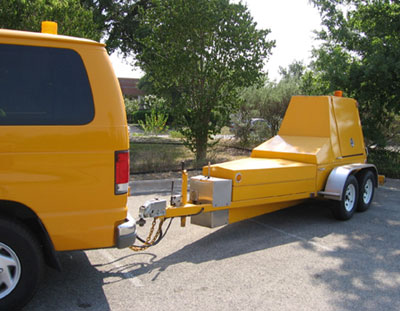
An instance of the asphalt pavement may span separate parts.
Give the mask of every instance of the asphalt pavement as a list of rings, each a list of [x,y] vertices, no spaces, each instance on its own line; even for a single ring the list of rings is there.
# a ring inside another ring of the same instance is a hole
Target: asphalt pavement
[[[48,268],[42,285],[37,294],[24,310],[239,310],[400,310],[400,180],[390,180],[377,190],[373,204],[367,212],[355,214],[351,220],[343,222],[334,219],[326,202],[308,202],[298,206],[218,228],[210,229],[189,224],[184,228],[180,227],[179,221],[174,220],[166,237],[157,246],[138,254],[130,250],[106,249],[60,253],[59,257],[63,267],[62,273]],[[147,182],[142,191],[138,189],[129,199],[129,211],[135,217],[140,205],[154,197],[165,197],[170,188],[170,180],[165,190],[156,182]],[[139,231],[144,237],[148,229],[148,224]],[[150,187],[155,193],[148,193]]]

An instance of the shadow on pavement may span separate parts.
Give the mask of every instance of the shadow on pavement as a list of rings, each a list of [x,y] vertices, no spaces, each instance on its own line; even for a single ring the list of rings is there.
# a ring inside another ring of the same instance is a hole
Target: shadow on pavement
[[[171,266],[184,262],[198,264],[210,261],[216,261],[295,242],[299,243],[303,249],[318,252],[320,257],[335,259],[334,262],[339,261],[339,266],[326,267],[320,272],[312,276],[314,286],[323,286],[332,292],[330,304],[339,310],[400,310],[400,183],[396,182],[378,190],[373,204],[367,212],[355,214],[350,221],[338,221],[334,219],[327,202],[309,202],[302,205],[226,226],[186,246],[174,253],[158,260],[155,256],[150,263],[140,265],[136,263],[130,267],[132,275],[138,276],[152,272],[156,272],[155,278]],[[341,241],[340,245],[332,246],[315,243],[313,241],[332,235],[340,237]],[[124,265],[124,269],[130,268]]]
[[[335,293],[334,297],[343,297],[340,299],[332,298],[331,304],[336,306],[337,310],[400,310],[400,188],[398,183],[396,187],[384,187],[377,192],[373,205],[368,212],[356,215],[354,221],[357,221],[357,229],[351,229],[344,233],[345,247],[339,247],[331,251],[324,252],[323,256],[340,260],[339,268],[328,268],[313,277],[315,286],[327,286],[331,292]]]
[[[380,189],[370,210],[364,213],[357,213],[350,221],[342,222],[334,219],[326,202],[308,202],[302,205],[223,227],[169,255],[159,259],[153,254],[148,252],[139,256],[130,253],[112,262],[92,266],[84,252],[61,253],[60,258],[64,273],[48,271],[44,284],[29,306],[29,310],[110,310],[109,305],[102,289],[108,278],[124,279],[133,278],[153,272],[155,279],[170,267],[179,263],[188,262],[195,264],[226,259],[291,243],[298,243],[302,248],[319,253],[317,258],[332,258],[340,264],[329,268],[324,266],[323,270],[312,276],[315,287],[323,286],[331,292],[329,304],[338,310],[400,310],[400,215],[399,211],[400,201],[400,184],[393,186]],[[338,245],[331,246],[323,238],[337,235],[343,241]],[[121,266],[99,271],[100,268],[119,262]],[[63,286],[66,282],[70,283],[66,293]],[[91,297],[89,302],[84,297]],[[144,263],[143,256],[148,260]]]
[[[74,252],[63,252],[58,255],[62,268],[62,272],[48,268],[46,272],[41,286],[31,302],[23,310],[38,310],[42,311],[49,310],[110,310],[109,305],[103,291],[103,275],[92,266],[84,251],[76,251]]]

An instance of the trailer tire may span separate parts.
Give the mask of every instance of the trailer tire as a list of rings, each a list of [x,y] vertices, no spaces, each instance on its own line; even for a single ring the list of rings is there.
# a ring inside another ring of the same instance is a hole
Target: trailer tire
[[[21,224],[12,220],[0,219],[0,310],[17,310],[21,308],[31,300],[39,285],[43,273],[44,263],[43,256],[40,245],[30,231]]]
[[[349,175],[347,179],[343,188],[342,193],[342,200],[335,202],[334,213],[335,217],[339,220],[346,220],[350,219],[353,215],[357,207],[358,195],[359,189],[357,179],[353,175]]]
[[[375,188],[375,184],[376,184],[374,175],[370,170],[366,170],[368,171],[363,172],[360,178],[361,183],[359,189],[359,195],[357,209],[358,212],[363,212],[367,210],[370,206],[372,202],[374,196]]]

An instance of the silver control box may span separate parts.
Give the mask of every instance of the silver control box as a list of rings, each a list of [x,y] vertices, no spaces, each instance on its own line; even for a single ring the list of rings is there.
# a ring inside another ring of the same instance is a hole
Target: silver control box
[[[212,204],[213,207],[221,207],[230,206],[232,197],[232,180],[213,177],[208,177],[201,175],[197,176],[191,177],[190,182],[190,200],[195,204]]]

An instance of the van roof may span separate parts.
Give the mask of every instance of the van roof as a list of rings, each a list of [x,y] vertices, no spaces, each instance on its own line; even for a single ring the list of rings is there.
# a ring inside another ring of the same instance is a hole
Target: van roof
[[[104,47],[106,45],[95,41],[87,39],[69,36],[61,35],[50,34],[37,32],[33,32],[16,30],[0,29],[0,37],[7,37],[12,38],[25,39],[39,41],[48,41],[65,42],[79,44],[84,44],[100,46]]]

